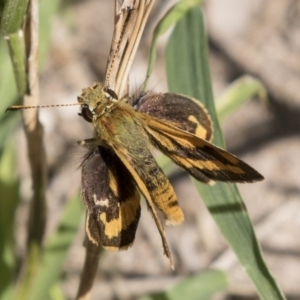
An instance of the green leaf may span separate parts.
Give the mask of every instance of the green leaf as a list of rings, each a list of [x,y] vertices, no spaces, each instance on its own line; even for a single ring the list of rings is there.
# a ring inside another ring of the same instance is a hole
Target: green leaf
[[[19,201],[19,197],[18,193],[19,183],[15,175],[15,152],[10,142],[4,148],[0,160],[0,190],[1,198],[0,221],[0,237],[1,235],[0,244],[0,299],[12,299],[12,292],[13,294],[12,286],[14,282],[15,269],[16,265],[14,250],[14,232],[15,212]]]
[[[50,292],[52,287],[59,281],[68,250],[80,226],[83,213],[83,206],[80,197],[77,196],[70,200],[64,209],[57,231],[47,240],[40,267],[36,275],[35,281],[33,283],[31,290],[27,299],[34,300],[46,299]]]
[[[15,78],[18,92],[20,96],[24,96],[27,93],[28,89],[27,74],[26,67],[26,63],[25,42],[23,36],[21,36],[17,33],[14,33],[9,35],[7,41],[12,62],[14,71]]]
[[[56,0],[52,0],[50,1],[46,0],[42,0],[41,2],[40,0],[39,15],[40,24],[39,29],[39,62],[42,66],[44,62],[50,45],[52,30],[53,29],[52,22],[53,19],[58,12],[59,4],[63,1]]]
[[[221,96],[216,102],[216,106],[218,114],[219,121],[222,122],[226,118],[233,112],[237,110],[240,106],[252,97],[258,95],[261,101],[266,103],[267,99],[267,92],[265,88],[260,81],[248,75],[245,75],[233,82]]]
[[[50,294],[50,299],[53,300],[66,300],[66,299],[62,290],[61,286],[58,284],[54,285],[51,289]]]
[[[10,60],[7,45],[5,41],[0,39],[0,119],[1,123],[2,123],[2,119],[5,115],[4,114],[5,111],[8,106],[12,105],[13,101],[17,97],[17,93],[16,86],[14,82],[12,63]],[[2,124],[1,125],[0,131],[2,128]]]
[[[28,0],[6,0],[1,21],[1,33],[5,38],[9,47],[9,50],[14,70],[15,77],[18,91],[19,95],[22,96],[27,92],[27,85],[26,62],[25,43],[24,38],[24,34],[22,30],[23,24],[25,20],[28,4]]]
[[[173,288],[167,291],[146,296],[139,299],[140,300],[180,300],[184,299],[189,300],[209,300],[212,296],[221,291],[225,290],[228,286],[228,280],[226,275],[223,271],[212,270],[185,279],[181,281]]]
[[[261,298],[266,299],[285,299],[267,267],[264,260],[246,209],[237,188],[235,184],[218,183],[211,187],[195,181],[203,199],[225,238],[234,251],[240,262],[254,284]],[[168,82],[170,91],[186,94],[202,101],[209,111],[213,120],[214,126],[214,136],[213,143],[225,149],[225,146],[215,110],[210,77],[207,41],[202,13],[199,8],[194,8],[182,19],[178,23],[169,41],[167,48],[167,66]]]
[[[170,9],[156,26],[154,31],[150,48],[150,52],[147,72],[145,86],[147,85],[147,81],[149,78],[153,70],[156,59],[156,47],[157,41],[160,35],[164,34],[167,30],[179,20],[193,7],[200,4],[203,0],[182,0],[176,4]]]
[[[7,107],[10,106],[17,97],[16,87],[14,82],[12,66],[9,57],[8,53],[7,48],[3,41],[0,40],[0,100],[1,98],[0,105],[0,157],[3,146],[4,148],[8,137],[9,138],[12,135],[16,127],[17,120],[20,119],[20,115],[13,113],[4,113]]]
[[[9,34],[17,33],[18,31],[22,26],[25,19],[26,12],[28,5],[29,0],[6,0],[3,11],[3,13],[1,21],[1,35],[6,36],[11,35]]]

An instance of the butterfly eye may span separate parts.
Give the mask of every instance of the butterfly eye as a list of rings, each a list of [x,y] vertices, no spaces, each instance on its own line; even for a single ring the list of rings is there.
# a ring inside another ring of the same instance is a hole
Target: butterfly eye
[[[110,89],[106,89],[105,92],[114,99],[117,100],[118,100],[118,96],[117,95],[114,91]]]
[[[82,106],[81,107],[81,113],[78,114],[78,115],[83,117],[87,122],[92,122],[93,117],[93,113],[92,112],[89,108],[88,106],[84,105]]]

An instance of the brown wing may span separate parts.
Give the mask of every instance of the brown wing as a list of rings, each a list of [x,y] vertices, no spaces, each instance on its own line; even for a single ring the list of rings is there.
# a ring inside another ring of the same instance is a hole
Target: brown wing
[[[148,206],[153,216],[161,236],[165,254],[169,257],[172,265],[171,254],[166,239],[163,227],[158,217],[156,210],[158,208],[169,222],[173,224],[181,223],[183,220],[183,214],[178,204],[176,196],[170,183],[162,171],[157,164],[149,149],[151,145],[148,137],[143,128],[143,124],[140,119],[139,115],[129,106],[119,104],[119,110],[115,109],[109,117],[102,117],[101,122],[101,127],[97,133],[102,139],[111,149],[124,165],[131,175],[139,189],[146,199]],[[113,126],[111,122],[112,118],[114,121]]]
[[[126,249],[134,242],[136,230],[140,216],[140,195],[132,177],[116,155],[104,148],[98,147],[89,153],[82,164],[82,197],[88,212],[87,214],[86,229],[88,237],[94,244],[101,245],[105,248],[114,251]]]
[[[208,141],[212,139],[212,121],[205,107],[198,101],[183,95],[172,93],[161,93],[139,92],[130,99],[130,104],[138,111],[150,115],[178,128],[191,133],[199,137]]]
[[[173,263],[172,258],[166,238],[163,227],[156,211],[156,207],[160,210],[168,221],[173,224],[181,223],[184,219],[183,214],[179,206],[173,189],[168,180],[155,161],[150,152],[140,149],[140,156],[138,157],[129,153],[122,148],[118,148],[114,144],[113,149],[123,163],[131,174],[147,202],[150,211],[154,219],[162,239],[164,252],[169,259],[173,269]]]
[[[253,182],[263,180],[263,176],[247,164],[232,154],[190,133],[163,122],[156,118],[144,115],[145,121],[148,126],[147,131],[156,146],[176,163],[184,168],[193,176],[198,180],[206,183],[210,183],[213,181],[236,182]]]

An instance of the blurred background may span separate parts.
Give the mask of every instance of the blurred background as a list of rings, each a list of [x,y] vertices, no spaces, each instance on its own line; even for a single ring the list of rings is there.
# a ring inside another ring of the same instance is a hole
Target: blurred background
[[[264,182],[239,187],[253,223],[267,262],[279,285],[289,299],[300,299],[300,176],[300,58],[300,2],[296,0],[208,0],[203,4],[210,46],[210,62],[214,94],[217,100],[231,82],[244,74],[250,74],[258,78],[266,86],[269,96],[267,104],[252,98],[221,124],[229,151],[240,157],[265,176]],[[254,288],[225,242],[187,174],[178,168],[170,177],[185,215],[185,223],[179,226],[166,228],[167,236],[174,256],[176,269],[172,272],[162,250],[160,237],[153,221],[144,204],[134,246],[125,252],[116,253],[102,252],[99,270],[93,289],[93,299],[124,299],[133,299],[150,292],[166,289],[186,276],[210,268],[223,269],[230,275],[230,286],[226,293],[219,294],[213,299],[258,299]],[[60,4],[59,13],[50,20],[51,42],[42,54],[45,58],[41,71],[40,92],[41,104],[75,103],[82,88],[103,80],[113,29],[113,1],[101,0],[69,1]],[[48,218],[46,236],[54,230],[65,204],[80,188],[80,164],[85,151],[78,146],[76,141],[93,136],[92,126],[77,116],[78,107],[40,109],[40,119],[44,127],[49,177],[49,188],[47,192]],[[14,140],[18,150],[18,167],[17,172],[21,179],[21,193],[25,197],[17,212],[18,228],[16,233],[19,253],[25,248],[28,202],[31,196],[31,184],[26,152],[26,142],[21,125]],[[159,19],[175,1],[162,0],[157,2],[153,10],[134,63],[130,77],[132,91],[143,83],[147,66],[152,30]],[[84,225],[82,219],[82,225],[64,263],[63,291],[69,300],[75,296],[84,259]],[[167,92],[165,69],[164,49],[168,34],[160,39],[157,63],[150,82],[150,88],[156,91]],[[45,0],[40,5],[47,5]]]

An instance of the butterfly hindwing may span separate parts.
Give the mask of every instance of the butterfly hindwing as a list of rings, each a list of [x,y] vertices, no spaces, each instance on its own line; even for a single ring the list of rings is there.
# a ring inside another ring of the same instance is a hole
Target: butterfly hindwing
[[[131,99],[130,104],[139,112],[145,113],[158,119],[175,127],[191,133],[199,137],[208,141],[212,139],[212,121],[205,107],[198,101],[180,94],[170,93],[157,93],[146,92],[142,93],[138,93]]]
[[[117,157],[110,151],[104,148],[97,147],[88,154],[82,164],[82,197],[87,208],[87,212],[86,228],[89,239],[95,244],[100,245],[107,249],[114,251],[126,249],[134,243],[135,234],[140,216],[140,196],[133,179],[130,174]]]

